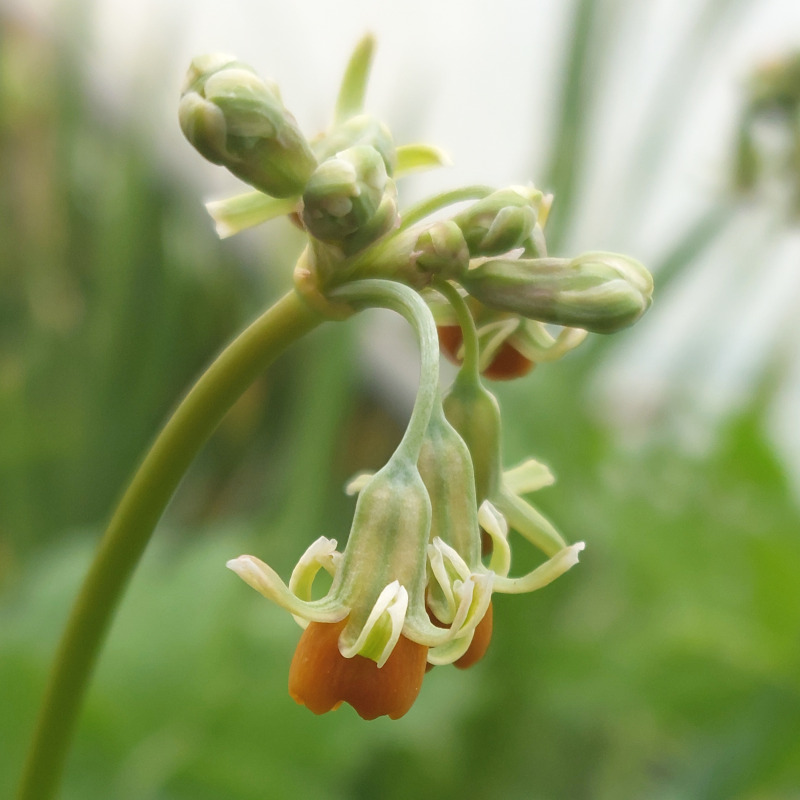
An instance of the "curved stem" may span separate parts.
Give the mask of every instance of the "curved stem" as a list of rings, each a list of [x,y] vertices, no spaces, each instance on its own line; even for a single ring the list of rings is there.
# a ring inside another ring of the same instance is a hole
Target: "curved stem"
[[[462,201],[483,199],[494,191],[492,187],[481,185],[471,185],[439,194],[412,207],[404,212],[399,230],[404,230],[438,210]]]
[[[18,796],[19,800],[46,800],[56,793],[71,738],[94,664],[120,599],[160,517],[189,465],[230,407],[261,372],[291,343],[315,327],[324,319],[307,307],[295,292],[290,292],[241,333],[218,357],[203,374],[167,422],[136,473],[111,520],[80,591],[60,643],[26,763]]]
[[[464,348],[464,355],[461,369],[465,375],[469,375],[472,380],[480,381],[479,356],[479,349],[477,332],[474,320],[464,299],[455,286],[446,281],[440,281],[434,284],[433,288],[445,297],[455,312],[458,323],[461,328]]]
[[[415,330],[419,341],[421,357],[419,388],[408,425],[393,458],[407,459],[411,463],[416,464],[432,412],[438,396],[439,349],[435,323],[430,310],[415,290],[399,282],[382,279],[365,279],[342,286],[331,293],[333,298],[345,300],[356,308],[381,307],[393,310],[405,317]]]

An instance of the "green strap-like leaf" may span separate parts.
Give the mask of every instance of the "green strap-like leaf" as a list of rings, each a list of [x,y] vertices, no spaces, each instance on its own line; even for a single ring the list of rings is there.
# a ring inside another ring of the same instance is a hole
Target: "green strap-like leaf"
[[[375,45],[375,41],[373,35],[369,34],[361,39],[354,50],[348,63],[340,88],[336,103],[334,120],[335,124],[341,123],[362,111]]]

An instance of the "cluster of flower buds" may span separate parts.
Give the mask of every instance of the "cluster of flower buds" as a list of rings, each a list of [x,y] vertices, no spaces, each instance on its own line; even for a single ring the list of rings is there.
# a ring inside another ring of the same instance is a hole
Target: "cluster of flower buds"
[[[349,702],[363,718],[404,715],[418,695],[426,669],[438,665],[471,666],[483,656],[492,637],[492,592],[521,593],[542,588],[576,563],[584,543],[569,545],[552,525],[524,496],[553,482],[549,470],[533,459],[505,472],[502,465],[500,408],[481,379],[519,377],[537,363],[558,359],[592,332],[610,333],[634,322],[649,306],[653,281],[642,265],[623,255],[592,252],[570,259],[547,256],[544,229],[552,198],[531,186],[475,187],[443,193],[400,214],[395,181],[409,172],[445,164],[444,154],[428,144],[395,146],[388,128],[361,110],[374,45],[369,37],[359,44],[346,71],[330,130],[311,142],[303,137],[275,88],[229,57],[208,56],[193,61],[179,113],[185,134],[203,155],[247,181],[256,191],[208,206],[223,236],[280,215],[290,215],[308,233],[308,244],[295,269],[295,289],[311,307],[335,320],[367,307],[388,307],[403,315],[415,329],[421,350],[421,379],[416,401],[404,437],[388,463],[376,473],[356,476],[348,490],[358,496],[351,531],[341,553],[334,539],[319,537],[304,553],[286,584],[265,562],[245,554],[227,565],[263,595],[288,610],[304,629],[290,669],[289,694],[318,714]],[[511,578],[511,530],[541,550],[542,563],[528,574]],[[446,395],[439,394],[439,348],[462,366]],[[321,569],[330,576],[330,588],[320,597],[313,587]],[[436,213],[458,203],[458,210],[445,220]]]

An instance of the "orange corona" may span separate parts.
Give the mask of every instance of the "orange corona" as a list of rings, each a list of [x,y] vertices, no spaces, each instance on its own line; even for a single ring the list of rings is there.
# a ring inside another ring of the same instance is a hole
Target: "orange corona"
[[[420,691],[425,670],[428,648],[401,636],[385,664],[380,668],[371,659],[358,655],[348,659],[341,655],[338,645],[339,636],[346,624],[346,619],[336,623],[310,622],[299,640],[289,672],[289,693],[296,702],[319,714],[336,709],[343,702],[350,704],[363,719],[369,720],[386,715],[393,719],[401,718],[411,707]]]

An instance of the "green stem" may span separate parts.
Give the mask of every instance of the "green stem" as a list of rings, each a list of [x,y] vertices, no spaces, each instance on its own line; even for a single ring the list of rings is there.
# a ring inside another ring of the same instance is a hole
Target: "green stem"
[[[295,292],[288,293],[238,336],[208,368],[169,419],[139,468],[122,499],[103,538],[76,601],[59,647],[33,738],[18,795],[18,800],[46,800],[56,793],[86,688],[116,607],[160,517],[191,462],[232,405],[263,370],[290,344],[324,320],[306,306]]]
[[[438,397],[439,351],[436,327],[431,311],[415,290],[399,282],[381,279],[365,279],[341,286],[332,293],[332,298],[344,300],[358,309],[369,307],[382,307],[401,313],[414,328],[418,336],[421,358],[419,388],[407,428],[392,458],[404,459],[416,465],[434,405]]]
[[[408,209],[402,214],[402,220],[399,230],[404,230],[438,210],[462,201],[483,199],[494,191],[492,187],[481,185],[471,185],[439,194]]]
[[[476,381],[480,381],[479,356],[479,348],[477,332],[474,320],[465,300],[456,288],[450,283],[443,280],[434,284],[434,288],[446,298],[455,312],[458,323],[461,328],[464,348],[464,354],[461,369],[465,375]]]

